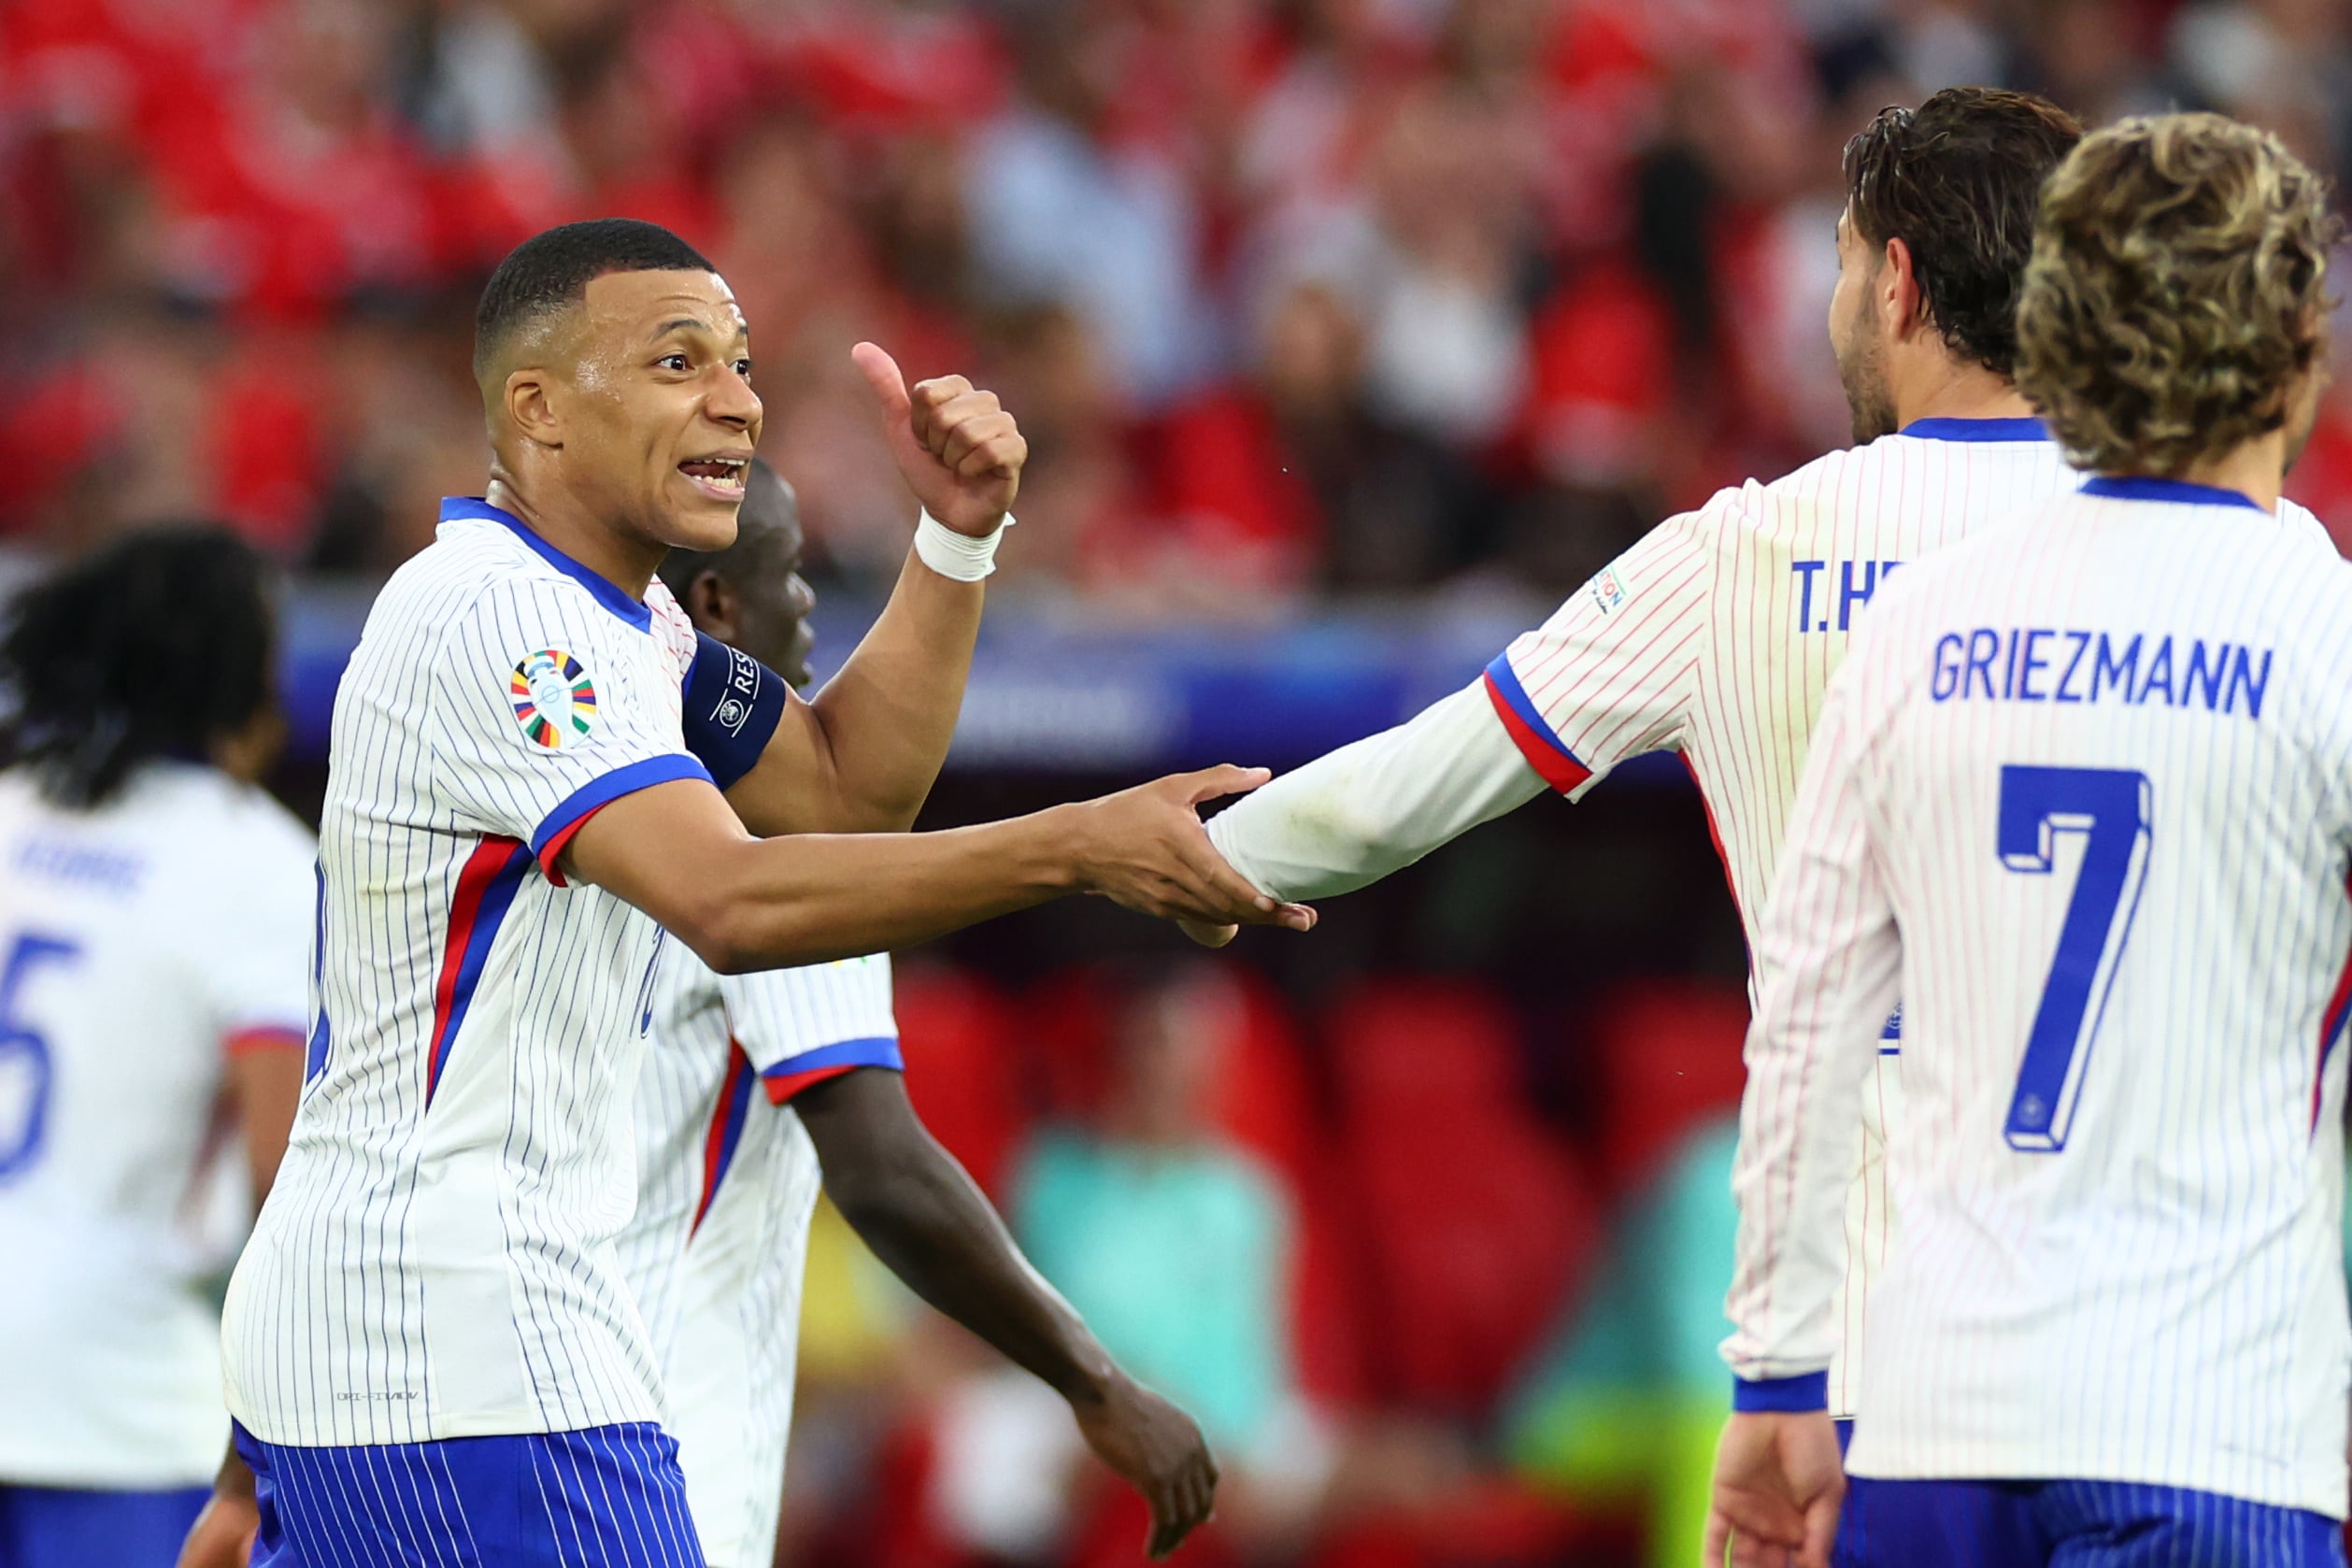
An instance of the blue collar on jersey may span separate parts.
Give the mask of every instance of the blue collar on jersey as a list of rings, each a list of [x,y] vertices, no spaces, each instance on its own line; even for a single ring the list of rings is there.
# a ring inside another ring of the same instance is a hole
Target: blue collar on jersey
[[[464,520],[494,520],[509,528],[523,543],[557,569],[575,579],[611,612],[641,631],[650,630],[651,612],[644,601],[633,598],[617,585],[552,546],[514,515],[478,497],[444,497],[441,503],[440,520],[444,522]]]
[[[2082,493],[2116,499],[2163,502],[2190,505],[2243,506],[2262,512],[2264,508],[2242,492],[2180,480],[2141,476],[2121,477],[2097,476],[2083,483]]]
[[[1922,418],[1902,427],[1896,434],[1922,439],[1968,442],[2022,442],[2049,440],[2048,431],[2037,417],[2011,418]]]

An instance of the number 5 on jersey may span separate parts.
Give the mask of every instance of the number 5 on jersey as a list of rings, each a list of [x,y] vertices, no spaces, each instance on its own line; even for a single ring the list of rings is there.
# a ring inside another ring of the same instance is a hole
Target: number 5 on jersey
[[[2146,776],[2132,770],[2006,765],[2003,769],[1998,812],[1998,850],[2008,870],[2028,875],[2051,874],[2060,835],[2085,835],[2080,867],[2025,1048],[2003,1133],[2010,1147],[2025,1152],[2056,1152],[2064,1149],[2091,1048],[2130,933],[2145,871],[2151,836],[2152,790]]]
[[[80,956],[78,945],[62,938],[28,932],[16,936],[0,969],[0,1083],[13,1078],[21,1088],[13,1097],[22,1107],[21,1112],[0,1121],[0,1181],[6,1181],[30,1167],[40,1151],[52,1085],[52,1068],[47,1037],[22,1016],[22,989],[42,963],[69,962]]]

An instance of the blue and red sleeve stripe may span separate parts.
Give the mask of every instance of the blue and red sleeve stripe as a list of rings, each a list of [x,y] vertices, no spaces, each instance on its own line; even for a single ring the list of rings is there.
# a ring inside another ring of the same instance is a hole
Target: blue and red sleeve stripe
[[[756,1070],[738,1041],[730,1039],[727,1069],[705,1139],[704,1180],[689,1233],[690,1241],[708,1213],[730,1169],[746,1127],[754,1082],[763,1083],[771,1101],[779,1106],[808,1087],[867,1065],[904,1070],[897,1039],[890,1036],[877,1036],[837,1043],[792,1057],[765,1070]]]
[[[879,1035],[839,1042],[784,1060],[763,1070],[761,1076],[771,1102],[780,1106],[809,1087],[862,1067],[871,1066],[904,1072],[904,1060],[896,1036]]]
[[[549,812],[531,836],[530,848],[550,884],[566,886],[556,862],[571,839],[599,809],[626,795],[658,784],[691,778],[711,781],[709,771],[696,759],[679,752],[640,760],[601,776],[577,789]]]
[[[427,1062],[426,1099],[428,1105],[435,1092],[451,1044],[463,1024],[495,936],[534,859],[528,845],[508,836],[486,835],[460,871],[441,966],[435,989],[434,1024]]]
[[[735,1155],[746,1124],[755,1074],[739,1043],[730,1039],[727,1069],[706,1136],[702,1189],[689,1232],[689,1240],[696,1233],[711,1207]]]
[[[1591,770],[1580,762],[1561,739],[1528,695],[1510,664],[1507,652],[1497,656],[1486,668],[1483,684],[1500,720],[1524,757],[1545,781],[1561,793],[1569,793],[1591,778]]]

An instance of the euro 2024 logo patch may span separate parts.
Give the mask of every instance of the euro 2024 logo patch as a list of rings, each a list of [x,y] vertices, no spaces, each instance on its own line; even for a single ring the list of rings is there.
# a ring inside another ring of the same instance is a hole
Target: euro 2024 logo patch
[[[578,660],[560,649],[546,649],[529,654],[513,668],[509,691],[516,720],[528,740],[546,750],[558,751],[585,743],[592,733],[597,712],[597,698],[591,675]]]

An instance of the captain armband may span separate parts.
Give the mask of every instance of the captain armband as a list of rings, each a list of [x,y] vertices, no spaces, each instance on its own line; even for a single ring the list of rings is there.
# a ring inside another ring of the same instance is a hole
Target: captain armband
[[[698,649],[684,684],[682,724],[687,749],[705,764],[722,791],[753,769],[777,726],[788,701],[788,683],[758,660],[698,632]]]

